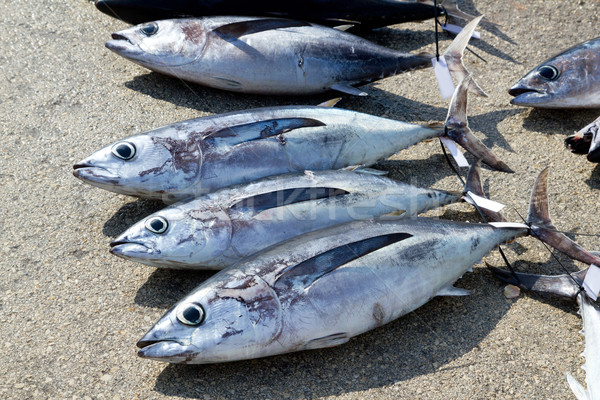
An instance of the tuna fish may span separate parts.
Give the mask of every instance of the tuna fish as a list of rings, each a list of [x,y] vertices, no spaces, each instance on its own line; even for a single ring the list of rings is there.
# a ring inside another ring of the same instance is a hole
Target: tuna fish
[[[230,113],[185,121],[125,139],[102,149],[74,165],[74,175],[88,183],[110,191],[140,197],[163,199],[167,203],[212,192],[220,188],[248,182],[267,176],[311,170],[332,170],[357,165],[370,165],[424,139],[447,135],[489,165],[501,171],[512,172],[509,167],[493,155],[469,129],[466,119],[467,96],[465,90],[471,79],[467,77],[458,88],[452,101],[445,129],[442,124],[416,125],[346,110],[314,106],[273,107]]]
[[[131,227],[111,243],[111,253],[124,258],[157,267],[199,269],[222,269],[279,242],[309,232],[346,222],[372,218],[391,213],[399,214],[403,217],[413,216],[432,208],[459,201],[463,193],[424,189],[367,173],[360,173],[348,171],[308,171],[303,174],[290,174],[265,178],[246,185],[239,185],[168,207],[149,216]],[[478,174],[474,172],[464,190],[479,193],[481,189]],[[470,187],[473,182],[480,187]]]
[[[530,232],[539,232],[543,227],[530,228],[524,224],[471,224],[422,218],[356,221],[305,234],[270,248],[215,274],[169,310],[137,344],[140,357],[176,363],[214,363],[262,357],[302,350],[329,347],[345,343],[352,337],[385,324],[419,307],[438,295],[465,295],[466,291],[452,286],[468,269],[499,244]],[[544,213],[544,205],[535,190],[531,206]],[[558,233],[549,231],[550,236]]]
[[[233,0],[96,0],[95,5],[103,13],[133,24],[173,18],[228,15],[249,16],[275,16],[315,22],[324,25],[335,26],[343,24],[355,24],[362,29],[371,29],[400,23],[430,19],[436,15],[432,1],[362,0],[349,1],[345,0],[289,0],[285,1],[271,0],[243,1]],[[473,18],[461,12],[458,8],[455,0],[446,0],[442,7],[438,5],[438,16],[449,15],[469,20]]]
[[[574,135],[568,137],[565,141],[566,147],[574,153],[579,154],[587,154],[587,159],[591,162],[600,163],[600,134],[598,133],[600,128],[600,117],[593,122],[582,129]]]
[[[272,18],[229,17],[206,17],[208,18],[163,20],[129,28],[113,34],[113,40],[107,42],[106,47],[118,54],[151,70],[214,88],[238,92],[275,95],[292,95],[311,94],[334,90],[354,95],[367,95],[355,86],[412,70],[431,66],[431,55],[417,55],[404,53],[380,46],[346,32],[306,22]],[[481,16],[466,26],[444,53],[451,72],[458,82],[467,74],[462,61],[462,54]],[[473,81],[469,89],[478,95],[486,95]]]
[[[516,97],[510,102],[515,105],[543,108],[600,108],[600,38],[596,38],[577,45],[543,62],[527,74],[509,90],[509,94]]]
[[[566,275],[552,276],[517,273],[513,276],[510,272],[495,268],[491,268],[495,275],[500,279],[506,282],[517,285],[523,289],[543,293],[548,293],[577,300],[580,308],[579,312],[583,320],[583,332],[585,336],[585,348],[583,355],[586,360],[583,368],[586,372],[587,391],[571,374],[567,374],[568,383],[578,400],[595,400],[600,399],[600,306],[579,289],[585,277],[587,269],[576,272],[570,276]],[[599,257],[600,253],[592,252],[594,256]],[[598,257],[596,262],[600,263]]]

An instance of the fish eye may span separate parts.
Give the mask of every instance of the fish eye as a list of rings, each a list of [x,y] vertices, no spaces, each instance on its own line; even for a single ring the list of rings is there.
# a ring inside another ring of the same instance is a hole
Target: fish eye
[[[118,158],[126,161],[131,159],[135,156],[136,152],[136,147],[132,143],[128,142],[121,142],[114,145],[111,150],[113,155]]]
[[[157,33],[158,29],[158,24],[154,22],[143,25],[140,29],[146,36],[151,36]]]
[[[152,232],[157,234],[161,234],[165,232],[168,228],[168,223],[166,219],[162,217],[154,217],[149,219],[148,219],[145,224],[146,229],[147,229]]]
[[[177,319],[183,324],[191,326],[195,326],[201,324],[204,318],[204,312],[203,308],[199,305],[192,303],[188,303],[186,304],[182,304],[177,310]]]
[[[541,67],[540,67],[538,71],[539,75],[543,78],[549,81],[552,81],[558,78],[559,74],[559,72],[557,68],[553,66],[549,65],[545,65]]]

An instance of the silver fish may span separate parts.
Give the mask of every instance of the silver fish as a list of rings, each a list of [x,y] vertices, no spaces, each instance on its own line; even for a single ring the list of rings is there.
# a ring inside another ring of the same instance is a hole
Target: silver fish
[[[577,45],[543,62],[527,74],[509,90],[509,94],[516,97],[510,101],[515,105],[545,108],[595,108],[600,107],[600,38],[596,38]]]
[[[447,135],[490,166],[502,171],[513,172],[510,168],[496,157],[470,130],[466,118],[467,97],[466,88],[472,80],[468,76],[457,88],[451,104],[445,130],[442,124],[416,125],[346,110],[314,106],[273,107],[230,113],[185,121],[127,138],[98,151],[74,166],[74,176],[90,184],[114,192],[140,197],[155,198],[170,202],[212,192],[220,188],[248,182],[267,176],[310,170],[331,170],[356,165],[370,165],[424,139]]]
[[[176,363],[214,363],[262,357],[302,350],[335,346],[346,342],[352,337],[385,324],[419,307],[437,295],[462,295],[468,293],[452,286],[469,268],[500,243],[530,233],[530,228],[523,224],[498,225],[461,223],[422,218],[408,219],[356,221],[299,236],[251,257],[214,275],[168,311],[137,344],[140,357]],[[531,207],[541,207],[537,215],[544,212],[544,204],[534,195]],[[545,228],[532,228],[535,233]]]
[[[111,253],[126,259],[157,267],[199,269],[222,269],[275,244],[302,234],[346,222],[372,218],[391,213],[409,217],[433,208],[461,200],[463,193],[424,189],[372,174],[338,170],[334,171],[318,171],[269,177],[244,185],[239,185],[174,205],[153,214],[132,226],[111,243]],[[474,167],[464,191],[481,192],[478,168]],[[480,187],[470,187],[473,182]]]
[[[346,32],[310,23],[274,18],[236,17],[205,17],[207,18],[162,20],[129,28],[112,34],[113,40],[107,42],[106,47],[116,53],[151,70],[207,86],[230,91],[259,94],[282,95],[314,94],[330,90],[335,90],[354,95],[366,95],[366,93],[352,86],[366,83],[408,71],[431,66],[431,56],[404,53],[380,46]],[[458,82],[468,74],[462,62],[462,54],[481,16],[468,24],[444,53],[451,72]],[[485,96],[484,92],[473,82],[469,87],[474,93]]]
[[[575,134],[568,137],[565,141],[566,147],[574,153],[579,154],[587,154],[588,161],[598,163],[600,162],[600,136],[599,132],[600,128],[600,116],[598,119],[586,126]]]
[[[582,317],[583,323],[583,332],[585,336],[585,349],[582,355],[586,358],[583,368],[586,372],[586,378],[587,390],[570,374],[566,374],[568,382],[578,400],[595,400],[600,399],[600,306],[589,298],[579,287],[585,278],[588,269],[581,270],[569,276],[565,275],[552,276],[517,273],[513,275],[508,271],[492,268],[494,274],[500,279],[506,282],[517,285],[526,290],[542,293],[548,293],[570,298],[576,299],[580,308],[579,313]],[[592,256],[599,257],[600,253],[591,251]],[[596,262],[600,263],[598,257]]]

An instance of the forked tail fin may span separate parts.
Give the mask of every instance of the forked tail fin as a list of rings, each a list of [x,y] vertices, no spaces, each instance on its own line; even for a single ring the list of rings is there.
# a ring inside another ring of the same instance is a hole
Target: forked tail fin
[[[456,89],[452,98],[445,124],[447,131],[446,135],[463,147],[470,153],[491,167],[500,171],[512,173],[514,171],[498,158],[473,134],[468,125],[467,114],[467,89],[473,80],[468,74]]]
[[[469,22],[457,36],[443,54],[446,60],[451,75],[456,82],[464,81],[465,77],[470,74],[463,63],[463,57],[464,51],[476,27],[483,16],[479,16]],[[477,95],[484,97],[488,97],[487,95],[473,79],[468,84],[468,90]]]
[[[550,219],[548,207],[547,182],[548,168],[546,168],[539,175],[534,185],[531,196],[527,220],[527,224],[530,225],[532,235],[573,259],[577,260],[589,265],[592,264],[600,265],[600,259],[587,251],[557,230]]]
[[[480,160],[477,160],[477,162],[471,165],[468,173],[467,178],[464,189],[464,192],[465,198],[469,192],[481,197],[486,198],[482,185],[481,180],[481,175]],[[479,207],[479,210],[485,215],[489,222],[506,222],[507,220],[498,212],[493,211],[483,207]]]
[[[575,299],[580,289],[573,279],[581,284],[583,281],[587,272],[587,268],[572,274],[571,276],[565,274],[552,276],[520,273],[514,273],[487,265],[496,278],[506,283],[512,284],[528,291],[532,291],[540,293],[551,294],[569,298]]]

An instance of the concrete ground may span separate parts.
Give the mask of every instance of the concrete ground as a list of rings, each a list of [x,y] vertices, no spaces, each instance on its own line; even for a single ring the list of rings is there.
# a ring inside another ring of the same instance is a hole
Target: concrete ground
[[[352,399],[414,398],[433,399],[573,399],[564,375],[570,371],[583,383],[581,322],[574,303],[524,295],[511,301],[504,298],[503,287],[481,263],[457,283],[475,294],[461,298],[437,298],[411,314],[335,348],[227,364],[202,366],[169,365],[136,357],[135,343],[171,305],[211,274],[202,272],[166,271],[127,262],[108,254],[108,243],[131,224],[161,207],[159,203],[118,195],[85,185],[72,176],[72,165],[99,148],[123,137],[184,119],[259,106],[290,104],[315,104],[337,95],[331,94],[305,98],[275,98],[233,94],[192,85],[145,70],[113,54],[103,46],[111,33],[127,26],[96,11],[91,1],[0,1],[0,181],[1,204],[0,269],[0,398],[145,399],[149,398],[252,399],[321,398]],[[563,138],[595,119],[599,111],[546,111],[510,106],[507,89],[525,73],[552,54],[597,35],[600,5],[597,1],[483,0],[464,4],[462,9],[485,14],[500,26],[486,25],[481,30],[483,40],[472,47],[487,63],[467,54],[467,64],[490,98],[471,98],[469,113],[473,132],[517,172],[511,175],[483,169],[488,195],[510,206],[505,213],[511,220],[520,221],[516,211],[526,215],[529,192],[538,172],[549,165],[550,212],[559,230],[597,234],[600,167],[564,150]],[[413,123],[445,119],[447,102],[440,99],[431,69],[388,78],[366,87],[369,98],[345,98],[338,106]],[[457,190],[461,187],[444,159],[437,141],[415,145],[377,166],[391,171],[392,178],[428,187]],[[368,37],[401,51],[433,51],[433,21],[385,28]],[[539,242],[526,238],[504,247],[518,270],[560,274],[561,269]],[[477,215],[464,204],[429,213],[443,218],[478,221]],[[600,249],[598,238],[571,234],[585,248]],[[496,250],[485,260],[493,265],[503,266]],[[585,267],[560,257],[570,271]],[[443,36],[442,49],[450,40]]]

